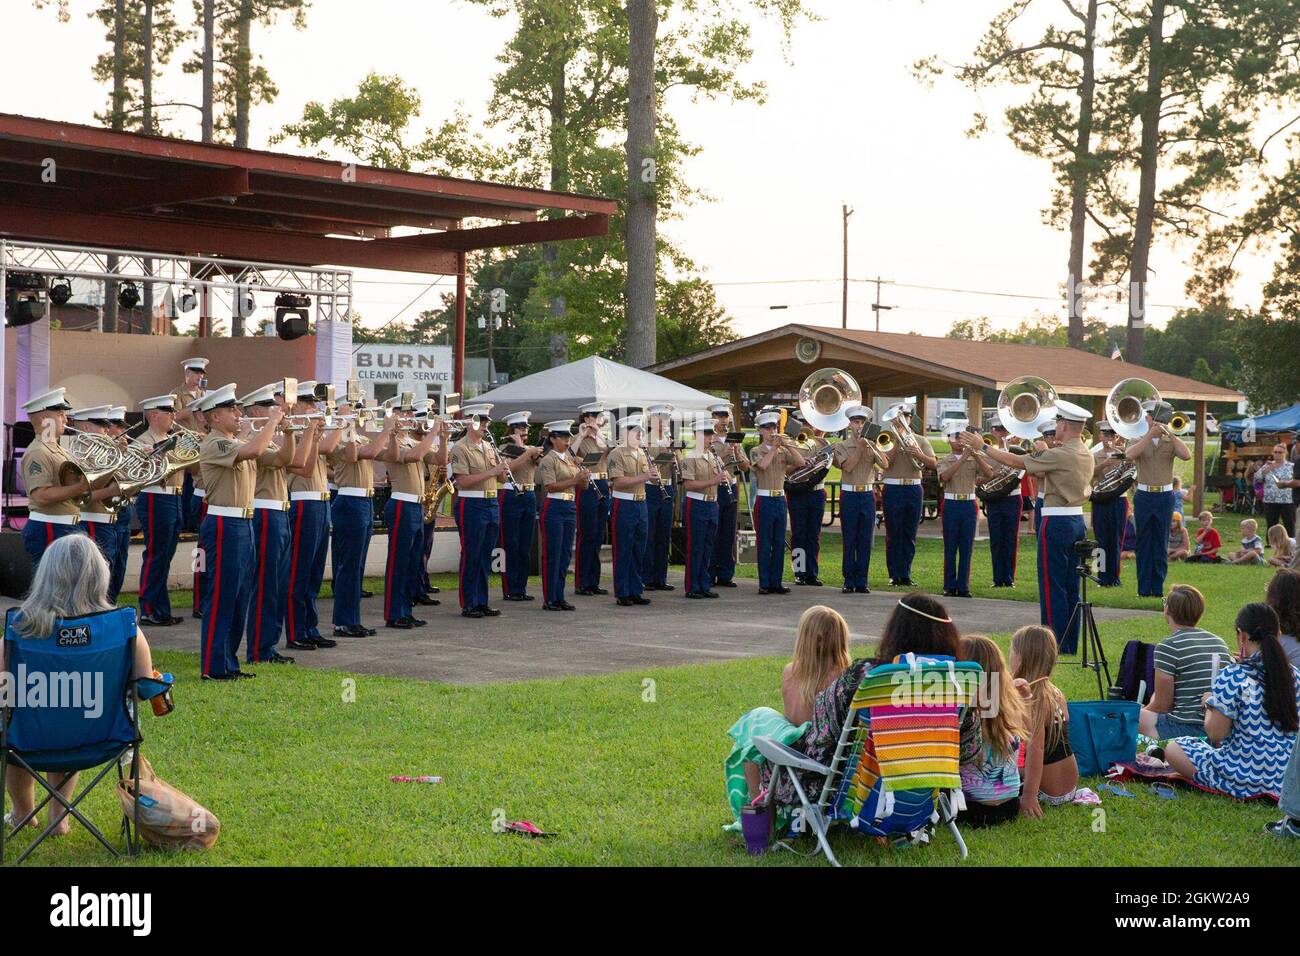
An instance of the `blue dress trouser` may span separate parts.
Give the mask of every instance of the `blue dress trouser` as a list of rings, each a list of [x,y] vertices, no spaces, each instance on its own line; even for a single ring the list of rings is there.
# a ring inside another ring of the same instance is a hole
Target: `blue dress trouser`
[[[1082,515],[1043,515],[1038,537],[1038,557],[1040,612],[1040,623],[1053,629],[1061,654],[1073,654],[1077,652],[1080,624],[1079,617],[1073,613],[1079,602],[1079,576],[1076,569],[1078,564],[1074,544],[1086,538],[1086,526]]]
[[[796,577],[815,578],[819,576],[819,551],[821,530],[825,511],[826,495],[824,490],[792,493],[786,496],[791,532],[791,561]]]
[[[1043,499],[1040,495],[1034,498],[1034,504],[1033,527],[1035,535],[1038,535],[1041,524]]]
[[[288,511],[257,507],[252,518],[255,566],[249,610],[249,635],[247,658],[249,663],[261,662],[275,656],[287,610],[287,592],[290,569],[291,536]]]
[[[205,559],[208,578],[206,599],[201,622],[201,667],[203,675],[218,676],[239,672],[238,651],[243,638],[251,593],[251,583],[254,564],[252,520],[207,514],[200,528],[199,538]]]
[[[647,539],[640,577],[645,583],[662,586],[667,583],[667,572],[669,567],[675,491],[674,484],[666,483],[662,489],[656,481],[645,485],[648,526]]]
[[[843,547],[842,560],[843,587],[867,587],[875,524],[875,497],[873,491],[852,491],[842,493],[840,500],[840,517]]]
[[[1110,501],[1093,503],[1091,511],[1093,533],[1104,555],[1104,567],[1099,569],[1098,580],[1103,586],[1118,585],[1120,581],[1122,543],[1128,516],[1128,500],[1126,496],[1120,496]]]
[[[368,529],[373,523],[373,510],[371,497],[340,494],[331,506],[331,516],[333,525],[331,554],[334,600],[332,622],[335,627],[355,627],[361,624],[361,595],[368,539]]]
[[[85,532],[95,541],[109,566],[110,575],[107,596],[109,603],[115,604],[124,579],[129,541],[129,523],[126,527],[127,537],[122,536],[118,522],[100,522],[86,521],[84,525]]]
[[[962,500],[944,499],[942,505],[942,522],[944,557],[944,590],[969,591],[971,561],[976,530],[978,513],[976,500]]]
[[[1018,493],[985,503],[985,510],[988,526],[993,585],[1012,586],[1015,581],[1023,497]]]
[[[598,495],[590,486],[577,488],[576,502],[577,510],[577,562],[575,576],[575,588],[579,590],[599,587],[601,572],[600,553],[610,514],[610,494],[607,480],[597,478],[594,482],[599,491]]]
[[[532,551],[533,535],[537,518],[537,499],[534,493],[502,489],[498,491],[499,530],[499,544],[504,560],[504,571],[501,576],[503,596],[526,594]]]
[[[142,493],[137,500],[137,512],[144,541],[139,597],[141,616],[157,619],[170,618],[172,614],[168,590],[168,581],[171,564],[176,552],[182,519],[180,495]],[[210,554],[203,562],[210,562]]]
[[[756,496],[754,500],[754,519],[756,527],[757,562],[760,589],[773,589],[781,586],[784,568],[786,523],[787,513],[785,497]]]
[[[289,640],[303,641],[321,636],[318,629],[317,598],[323,580],[325,563],[329,542],[329,502],[302,499],[291,502],[290,519],[292,539],[289,576],[286,636]]]
[[[557,604],[565,601],[565,584],[574,550],[576,527],[576,502],[546,497],[542,500],[541,513],[541,547],[540,564],[544,601],[549,604]]]
[[[499,537],[497,502],[493,499],[457,495],[458,522],[461,550],[459,573],[459,594],[460,606],[463,610],[488,606],[488,581],[491,570],[492,554]]]
[[[738,487],[724,481],[718,487],[718,499],[719,515],[718,528],[710,570],[712,583],[733,581],[736,565],[736,546],[738,505]]]
[[[1174,491],[1154,492],[1138,490],[1134,492],[1134,512],[1136,539],[1136,558],[1139,596],[1163,596],[1164,581],[1167,573],[1168,538],[1174,506]]]
[[[435,539],[436,521],[421,525],[421,559],[415,569],[417,579],[415,583],[413,593],[427,595],[431,594],[431,583],[428,572],[428,565]]]
[[[646,501],[615,498],[612,503],[612,531],[614,591],[616,598],[640,596],[643,591],[642,567],[647,547],[649,522]]]
[[[44,552],[55,540],[69,534],[80,533],[84,530],[80,524],[59,524],[29,519],[24,526],[22,534],[25,549],[31,559],[33,570],[37,567]]]
[[[891,581],[899,581],[910,578],[916,547],[916,536],[923,513],[923,491],[919,482],[913,485],[884,485],[882,503],[885,514],[887,571]]]
[[[384,619],[389,622],[412,616],[412,566],[419,561],[422,547],[422,507],[419,502],[405,501],[390,497],[385,507],[385,524],[388,530],[388,549],[386,565],[384,593]]]
[[[686,534],[685,587],[687,593],[710,591],[712,582],[709,567],[712,559],[718,526],[718,505],[716,500],[700,500],[687,496],[684,500],[683,522]]]

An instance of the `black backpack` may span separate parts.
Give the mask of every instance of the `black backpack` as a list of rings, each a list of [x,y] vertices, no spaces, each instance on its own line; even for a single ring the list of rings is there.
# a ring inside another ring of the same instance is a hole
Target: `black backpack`
[[[1134,701],[1144,705],[1149,702],[1154,690],[1154,675],[1155,645],[1138,640],[1130,640],[1125,646],[1120,659],[1117,683],[1111,688],[1111,698]],[[1145,686],[1139,699],[1139,689],[1144,681]]]

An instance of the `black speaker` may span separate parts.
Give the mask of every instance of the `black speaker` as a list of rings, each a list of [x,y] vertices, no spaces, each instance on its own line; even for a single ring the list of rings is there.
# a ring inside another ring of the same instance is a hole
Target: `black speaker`
[[[24,546],[21,534],[17,532],[0,532],[0,594],[15,599],[24,597],[30,585],[33,573],[33,569],[30,558]]]

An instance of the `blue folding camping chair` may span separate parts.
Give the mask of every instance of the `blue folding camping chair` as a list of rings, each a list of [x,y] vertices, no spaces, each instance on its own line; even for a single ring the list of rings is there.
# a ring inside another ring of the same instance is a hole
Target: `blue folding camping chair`
[[[44,638],[19,637],[13,627],[16,609],[6,612],[4,640],[4,671],[9,677],[11,691],[0,703],[0,778],[6,774],[11,763],[31,774],[46,794],[29,815],[12,821],[15,835],[53,800],[91,832],[115,857],[122,854],[77,807],[114,767],[120,781],[126,756],[130,756],[131,793],[139,795],[140,745],[138,702],[152,695],[132,675],[137,628],[135,608],[120,608],[81,617],[57,620],[51,634]],[[100,771],[70,800],[50,782],[46,775],[96,770]],[[129,814],[124,811],[122,824],[127,854],[134,855],[138,848],[138,798]],[[54,831],[54,820],[16,860],[20,864]],[[7,825],[0,826],[0,866],[4,856]]]

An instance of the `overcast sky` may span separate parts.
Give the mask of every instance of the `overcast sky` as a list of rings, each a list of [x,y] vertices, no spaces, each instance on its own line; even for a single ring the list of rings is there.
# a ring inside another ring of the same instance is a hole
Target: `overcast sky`
[[[996,98],[976,96],[948,80],[928,89],[911,79],[910,64],[932,53],[953,61],[966,56],[1004,0],[812,0],[825,19],[799,27],[787,58],[774,28],[757,29],[758,54],[747,76],[766,80],[770,93],[767,104],[692,103],[684,97],[669,102],[686,136],[704,148],[688,169],[691,182],[716,198],[693,208],[666,229],[702,267],[744,335],[793,321],[840,324],[841,201],[855,208],[850,228],[849,276],[894,280],[882,288],[883,330],[944,334],[956,319],[986,315],[998,326],[1011,326],[1037,309],[1065,315],[1057,290],[1064,277],[1069,236],[1040,222],[1051,184],[1047,164],[1022,155],[999,130],[974,141],[964,135],[974,109],[999,112]],[[398,74],[422,94],[425,124],[434,126],[460,103],[473,115],[482,115],[499,52],[513,26],[459,0],[314,0],[307,30],[255,28],[254,42],[281,93],[276,102],[253,113],[252,146],[264,147],[271,132],[299,117],[305,102],[349,95],[369,69]],[[92,59],[106,48],[102,25],[87,18],[91,0],[71,0],[73,22],[63,25],[25,0],[1,0],[6,52],[0,63],[0,111],[88,123],[105,106],[106,92],[90,76]],[[447,282],[427,291],[428,277],[358,272],[357,307],[369,326],[434,305]],[[1186,250],[1161,246],[1153,255],[1152,303],[1183,306]],[[179,55],[154,92],[157,100],[198,101],[199,78],[179,72]],[[849,326],[869,329],[876,285],[850,283]],[[1255,305],[1269,261],[1249,260],[1235,294],[1240,305]],[[172,132],[198,139],[196,110],[168,110]],[[1094,312],[1122,325],[1122,306]],[[1155,306],[1151,322],[1162,325],[1173,309]],[[191,4],[178,0],[178,16],[188,22]],[[1004,293],[992,297],[937,289]]]

